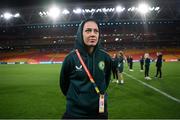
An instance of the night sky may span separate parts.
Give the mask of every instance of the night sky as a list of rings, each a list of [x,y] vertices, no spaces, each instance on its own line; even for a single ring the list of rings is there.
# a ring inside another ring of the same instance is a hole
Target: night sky
[[[88,2],[100,2],[104,1],[102,2],[108,2],[106,1],[111,2],[107,0],[0,0],[0,7],[1,7],[0,9],[4,8],[19,7],[27,7],[38,6],[42,6],[54,3],[69,3],[74,4],[72,3],[76,4],[85,2],[87,3]],[[118,1],[116,0],[115,0],[113,1]]]

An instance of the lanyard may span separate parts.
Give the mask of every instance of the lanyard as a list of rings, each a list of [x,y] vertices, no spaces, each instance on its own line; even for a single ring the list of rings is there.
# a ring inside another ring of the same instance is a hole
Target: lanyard
[[[83,67],[86,72],[87,76],[88,74],[89,79],[91,82],[92,83],[93,83],[95,89],[98,95],[100,92],[93,78],[85,64],[77,48],[75,51],[79,59],[81,64],[82,64]]]

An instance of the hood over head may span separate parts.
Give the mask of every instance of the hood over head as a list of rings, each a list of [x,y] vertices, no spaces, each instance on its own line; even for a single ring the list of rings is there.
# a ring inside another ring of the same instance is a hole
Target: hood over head
[[[77,31],[77,35],[75,41],[75,49],[78,49],[80,52],[85,54],[86,52],[87,54],[87,50],[86,50],[83,38],[83,28],[85,23],[89,21],[92,21],[96,23],[99,29],[99,35],[98,42],[95,47],[94,52],[98,49],[99,49],[100,43],[100,28],[96,20],[92,19],[87,19],[83,21],[82,21],[79,26]]]

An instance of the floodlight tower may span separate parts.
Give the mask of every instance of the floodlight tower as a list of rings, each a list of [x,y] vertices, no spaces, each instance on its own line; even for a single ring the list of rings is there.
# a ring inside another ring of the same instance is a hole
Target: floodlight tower
[[[54,20],[55,20],[59,17],[60,13],[60,9],[58,7],[54,6],[50,8],[48,12],[48,16]]]

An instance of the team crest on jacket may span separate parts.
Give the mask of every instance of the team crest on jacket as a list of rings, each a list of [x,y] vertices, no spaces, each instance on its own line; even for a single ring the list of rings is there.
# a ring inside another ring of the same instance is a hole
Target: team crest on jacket
[[[100,61],[98,65],[100,70],[104,70],[105,65],[104,61]]]

